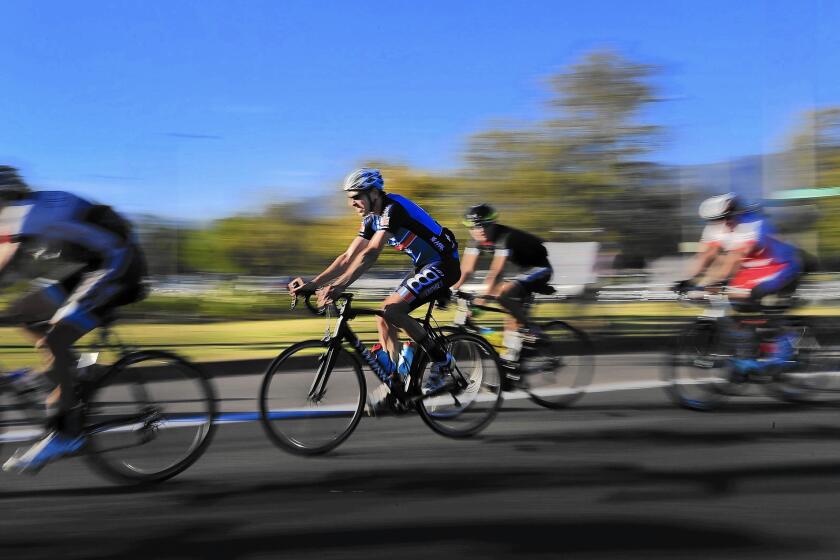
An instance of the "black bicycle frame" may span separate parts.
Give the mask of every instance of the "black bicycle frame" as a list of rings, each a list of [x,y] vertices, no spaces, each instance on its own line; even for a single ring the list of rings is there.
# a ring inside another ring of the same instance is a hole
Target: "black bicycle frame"
[[[376,358],[361,341],[349,326],[348,321],[358,316],[384,316],[382,311],[369,309],[353,310],[351,305],[352,299],[352,294],[343,295],[345,302],[341,309],[333,335],[329,340],[329,348],[320,360],[319,367],[307,397],[316,403],[323,398],[330,375],[334,366],[343,341],[347,341],[363,362],[369,366],[379,379],[384,381],[388,375]],[[425,318],[422,324],[425,330],[432,336],[437,338],[430,326],[430,322],[435,303],[434,299],[429,305]],[[414,369],[417,362],[412,365],[412,374]]]

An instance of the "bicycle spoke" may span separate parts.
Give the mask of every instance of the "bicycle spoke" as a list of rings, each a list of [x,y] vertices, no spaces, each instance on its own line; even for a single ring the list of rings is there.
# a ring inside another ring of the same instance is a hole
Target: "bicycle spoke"
[[[308,341],[291,347],[271,364],[264,378],[260,393],[261,419],[266,432],[274,443],[285,449],[297,454],[317,454],[329,451],[346,439],[358,423],[365,403],[365,389],[364,378],[356,360],[347,350],[339,347],[332,358],[327,355],[327,349],[323,341]]]
[[[215,415],[215,396],[209,383],[200,370],[173,355],[160,352],[145,352],[125,358],[98,380],[88,398],[85,429],[88,435],[89,459],[104,473],[123,481],[140,482],[164,480],[184,470],[200,456],[208,445],[213,432],[213,422]]]

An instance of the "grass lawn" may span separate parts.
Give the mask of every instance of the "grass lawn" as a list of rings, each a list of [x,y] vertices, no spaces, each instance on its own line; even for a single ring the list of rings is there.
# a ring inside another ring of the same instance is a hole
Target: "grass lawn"
[[[125,322],[117,325],[114,330],[128,344],[146,348],[167,349],[197,362],[264,358],[273,357],[292,343],[306,339],[323,338],[327,324],[324,318],[310,316],[302,309],[294,319],[179,323],[135,323]],[[683,317],[688,318],[697,315],[700,308],[665,302],[643,302],[627,304],[552,303],[538,306],[536,314],[540,318],[559,317],[588,330],[608,329],[611,324],[642,327],[657,323],[657,318]],[[29,340],[17,328],[0,328],[0,368],[6,369],[38,363],[38,357]],[[376,339],[374,318],[361,316],[353,321],[353,328],[366,343]],[[821,307],[795,309],[795,314],[827,316],[840,314],[836,308]],[[501,314],[485,313],[477,319],[482,324],[495,327],[501,324]],[[450,324],[454,313],[452,308],[438,312],[434,315],[441,324]],[[96,332],[82,339],[78,346],[83,347],[96,340]],[[356,307],[362,307],[375,304],[357,302]]]

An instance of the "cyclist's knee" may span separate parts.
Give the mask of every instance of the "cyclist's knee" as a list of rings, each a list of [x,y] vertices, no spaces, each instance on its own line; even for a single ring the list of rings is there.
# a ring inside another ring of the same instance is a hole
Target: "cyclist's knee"
[[[516,304],[521,297],[523,292],[522,288],[518,283],[511,282],[504,285],[500,291],[497,299],[504,305]]]
[[[89,331],[73,323],[65,321],[60,321],[51,328],[44,338],[46,345],[53,353],[67,349],[67,350],[80,338]]]
[[[390,303],[386,302],[382,309],[384,318],[386,322],[393,323],[395,320],[398,321],[409,314],[409,308],[405,303],[399,302],[392,302]]]

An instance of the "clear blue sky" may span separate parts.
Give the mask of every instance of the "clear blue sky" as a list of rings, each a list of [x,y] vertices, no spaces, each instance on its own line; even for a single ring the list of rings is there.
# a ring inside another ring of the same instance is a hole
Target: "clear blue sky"
[[[656,105],[647,118],[670,129],[668,144],[655,158],[669,163],[704,163],[777,149],[800,111],[840,102],[840,2],[829,0],[708,2],[702,1],[378,1],[84,1],[6,0],[1,3],[3,28],[0,38],[0,161],[20,167],[28,180],[41,187],[66,189],[88,194],[129,211],[195,218],[217,217],[270,200],[325,193],[362,159],[376,157],[437,170],[458,168],[467,136],[502,120],[529,120],[544,115],[545,77],[562,70],[592,49],[611,48],[632,59],[662,66],[657,83],[669,101]]]

